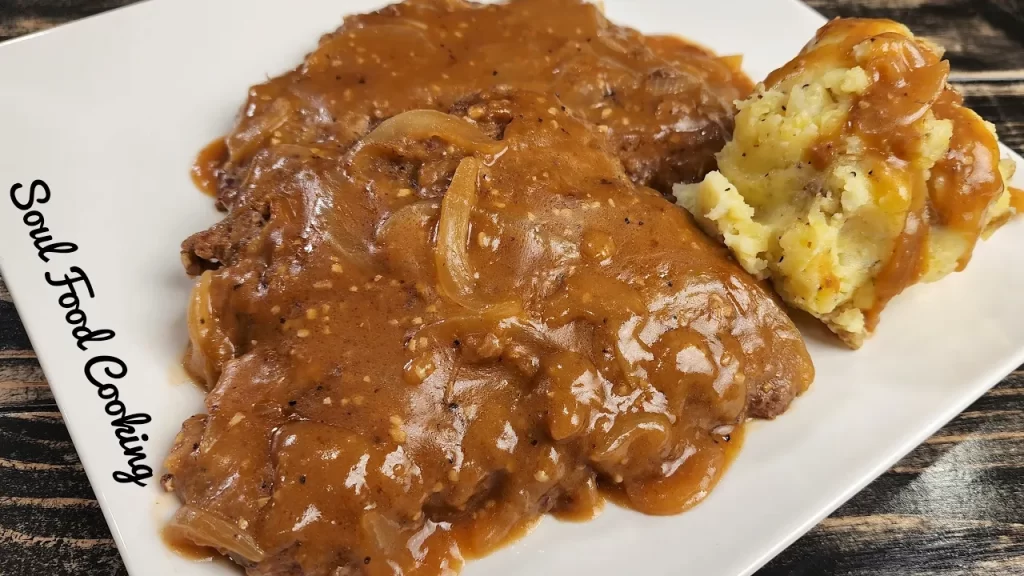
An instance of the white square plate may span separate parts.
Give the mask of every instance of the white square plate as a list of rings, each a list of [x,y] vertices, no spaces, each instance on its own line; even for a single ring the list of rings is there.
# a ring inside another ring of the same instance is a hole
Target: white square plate
[[[296,66],[323,33],[338,27],[344,14],[379,8],[381,0],[154,0],[0,46],[0,183],[4,189],[42,179],[52,195],[40,208],[54,242],[73,242],[80,248],[74,253],[50,253],[50,262],[40,261],[22,218],[6,194],[0,200],[0,265],[130,574],[138,576],[229,574],[218,564],[196,565],[173,555],[161,542],[159,528],[176,503],[159,489],[160,465],[182,420],[202,408],[201,394],[175,370],[186,342],[185,305],[190,284],[178,261],[179,241],[219,219],[210,199],[195,191],[187,172],[198,149],[229,129],[250,85]],[[1017,220],[980,245],[969,268],[934,285],[915,287],[890,304],[877,335],[856,353],[842,348],[813,329],[805,331],[817,371],[817,382],[781,419],[751,426],[742,453],[708,501],[680,517],[647,517],[609,505],[595,522],[567,525],[548,518],[526,539],[466,568],[465,575],[559,574],[744,575],[754,571],[1024,361],[1024,255],[1024,221]],[[725,53],[743,53],[748,74],[758,79],[794,55],[824,19],[795,0],[719,0],[699,3],[662,0],[605,0],[610,19],[646,32],[678,33]],[[154,419],[137,430],[146,433],[145,463],[155,471],[145,487],[116,482],[112,474],[127,467],[102,399],[83,371],[89,358],[101,355],[115,355],[127,365],[127,375],[115,382],[128,413],[148,413]],[[45,283],[45,272],[60,278],[74,265],[86,271],[95,295],[91,299],[77,282],[89,329],[113,329],[116,337],[78,348],[57,297],[65,290]]]

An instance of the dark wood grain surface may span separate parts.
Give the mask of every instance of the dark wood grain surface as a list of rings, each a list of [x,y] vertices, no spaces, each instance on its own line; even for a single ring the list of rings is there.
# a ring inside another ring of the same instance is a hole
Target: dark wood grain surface
[[[1024,575],[1024,370],[1023,366],[760,571],[757,576],[804,575]],[[0,576],[112,576],[126,573],[39,366],[4,285],[0,279]],[[945,46],[953,67],[954,79],[974,109],[997,125],[1002,140],[1018,151],[1024,150],[1024,0],[810,0],[810,4],[828,16],[894,17]],[[15,37],[123,5],[132,0],[0,0],[0,40]]]

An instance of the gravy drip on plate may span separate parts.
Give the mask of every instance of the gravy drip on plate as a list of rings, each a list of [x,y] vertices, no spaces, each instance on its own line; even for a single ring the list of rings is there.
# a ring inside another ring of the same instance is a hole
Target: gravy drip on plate
[[[187,419],[166,464],[165,486],[184,502],[168,529],[172,536],[218,549],[253,575],[448,574],[521,533],[547,512],[584,520],[600,510],[605,489],[629,506],[651,514],[675,514],[699,502],[716,483],[736,449],[746,418],[779,415],[814,375],[799,333],[774,299],[694,227],[686,215],[646,185],[702,176],[730,127],[731,100],[745,92],[747,82],[709,54],[675,40],[651,39],[609,24],[594,7],[570,1],[523,0],[487,7],[457,2],[414,2],[347,19],[297,70],[253,88],[239,124],[226,138],[227,161],[209,172],[218,180],[218,202],[230,212],[221,223],[184,241],[182,258],[188,272],[199,277],[189,307],[189,369],[207,387],[206,413]]]

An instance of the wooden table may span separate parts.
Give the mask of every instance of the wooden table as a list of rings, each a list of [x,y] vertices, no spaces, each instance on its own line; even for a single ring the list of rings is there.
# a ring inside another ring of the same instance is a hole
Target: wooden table
[[[827,575],[1024,574],[1024,371],[1022,367],[759,572],[759,576],[794,575]],[[0,280],[0,576],[121,575],[126,572],[7,291]],[[1024,4],[1019,0],[810,0],[811,4],[826,15],[892,17],[945,46],[954,71],[953,79],[974,109],[997,125],[1002,140],[1018,151],[1024,150]],[[0,0],[0,40],[22,35],[129,3],[133,0]]]

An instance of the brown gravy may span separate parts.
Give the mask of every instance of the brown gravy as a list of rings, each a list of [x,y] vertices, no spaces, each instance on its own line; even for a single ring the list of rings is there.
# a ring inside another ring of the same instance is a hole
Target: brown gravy
[[[194,162],[190,173],[194,185],[205,194],[216,197],[218,192],[218,180],[221,169],[228,158],[228,148],[223,138],[218,138],[203,148]]]
[[[191,540],[175,531],[169,527],[164,527],[161,533],[161,538],[164,544],[172,550],[179,556],[196,562],[211,561],[218,557],[221,557],[220,553],[214,548],[197,545]]]
[[[215,547],[255,575],[448,574],[528,530],[544,513],[583,520],[599,512],[605,495],[643,512],[672,515],[695,505],[713,488],[736,451],[746,418],[777,416],[809,383],[814,373],[799,334],[775,300],[653,189],[680,179],[699,180],[731,128],[731,100],[749,89],[749,81],[707,52],[672,38],[649,38],[611,24],[592,6],[572,0],[518,0],[504,6],[421,0],[350,18],[294,71],[252,88],[240,123],[226,139],[227,161],[201,173],[216,174],[218,202],[230,212],[221,223],[186,240],[181,253],[188,273],[200,276],[189,307],[190,369],[205,381],[207,413],[187,419],[166,464],[165,486],[185,504],[171,525],[195,543]]]

